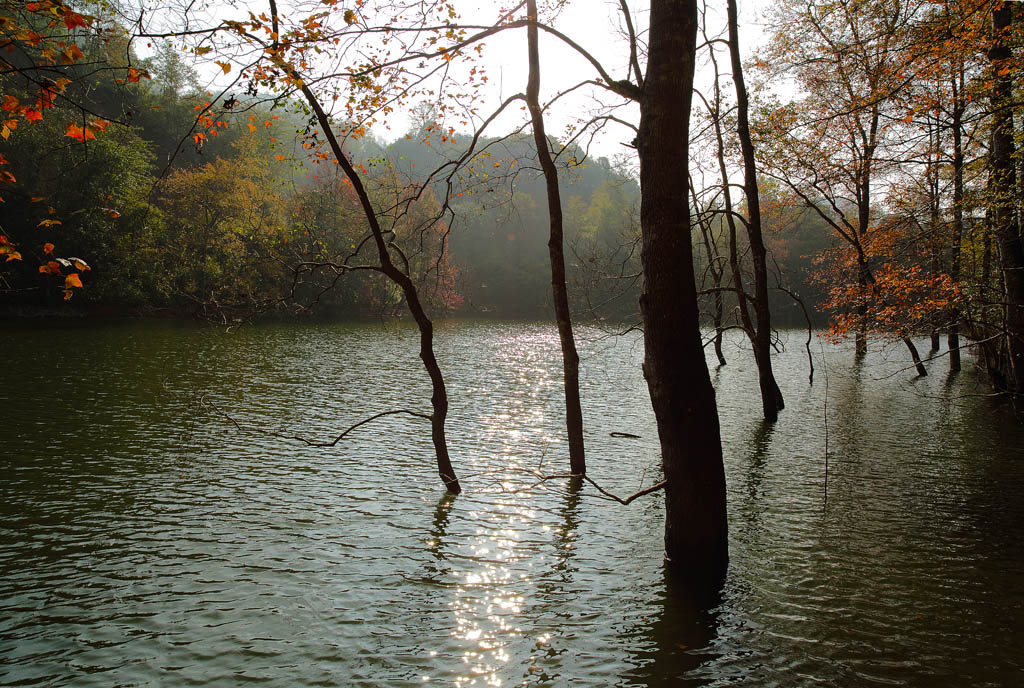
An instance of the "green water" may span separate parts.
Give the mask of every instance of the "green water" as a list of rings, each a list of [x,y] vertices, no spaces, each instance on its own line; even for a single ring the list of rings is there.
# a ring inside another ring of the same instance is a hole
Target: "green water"
[[[929,364],[933,375],[915,382],[903,349],[877,346],[859,367],[848,348],[815,347],[817,374],[809,386],[802,333],[782,333],[787,349],[774,360],[788,406],[775,428],[762,424],[751,357],[736,339],[725,348],[730,365],[712,372],[718,392],[730,500],[731,566],[720,604],[700,610],[664,578],[661,553],[662,508],[657,494],[624,507],[553,483],[522,492],[526,468],[561,470],[565,465],[557,335],[547,324],[456,322],[439,327],[438,349],[453,397],[448,439],[467,492],[455,499],[443,497],[425,422],[406,416],[383,417],[332,449],[320,449],[238,430],[200,403],[204,395],[245,425],[325,439],[367,415],[394,408],[429,411],[427,379],[416,357],[416,331],[401,325],[264,326],[225,330],[145,322],[94,326],[2,327],[0,345],[0,685],[55,686],[603,686],[1019,686],[1024,660],[1024,431],[967,371],[950,378],[943,358]],[[604,487],[624,495],[659,479],[656,433],[640,371],[641,341],[584,330],[582,376],[589,470]],[[638,434],[640,439],[611,438],[614,431]],[[827,436],[828,500],[824,499]]]

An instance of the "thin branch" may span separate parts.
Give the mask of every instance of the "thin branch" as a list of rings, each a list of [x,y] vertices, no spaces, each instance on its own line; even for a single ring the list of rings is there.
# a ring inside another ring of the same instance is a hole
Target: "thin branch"
[[[333,447],[355,430],[360,427],[382,417],[400,414],[404,414],[428,420],[432,419],[432,415],[405,409],[391,410],[378,413],[362,420],[350,426],[330,441],[317,441],[302,436],[278,432],[252,426],[245,426],[203,395],[200,400],[200,406],[208,406],[216,413],[230,422],[240,432],[249,432],[282,439],[296,440],[313,447]]]

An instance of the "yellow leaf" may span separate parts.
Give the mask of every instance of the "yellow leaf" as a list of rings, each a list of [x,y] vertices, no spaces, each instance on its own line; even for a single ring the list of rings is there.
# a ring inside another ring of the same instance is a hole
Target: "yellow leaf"
[[[200,55],[204,55],[212,51],[212,47],[205,46],[201,47],[197,47],[195,50],[195,54]]]
[[[224,74],[228,74],[231,70],[231,64],[222,62],[216,61],[215,62],[222,70]]]
[[[20,253],[16,251],[12,251],[7,253],[6,262],[14,260],[22,260],[22,257]]]

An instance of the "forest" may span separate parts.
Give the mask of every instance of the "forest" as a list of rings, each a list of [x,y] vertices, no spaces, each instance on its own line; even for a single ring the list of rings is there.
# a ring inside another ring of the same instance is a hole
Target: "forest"
[[[1021,108],[1024,5],[1006,0],[782,0],[756,8],[694,0],[606,1],[516,0],[479,6],[455,0],[282,0],[156,4],[135,0],[0,0],[0,312],[18,381],[5,384],[6,471],[40,470],[38,481],[9,491],[4,519],[19,523],[22,495],[40,496],[24,508],[45,510],[47,450],[21,430],[47,421],[39,391],[51,384],[33,350],[47,351],[65,401],[100,390],[75,382],[119,361],[103,351],[150,347],[124,366],[185,356],[188,371],[111,372],[179,405],[149,425],[187,428],[173,453],[259,464],[286,445],[311,454],[280,475],[330,470],[329,452],[367,468],[395,461],[414,490],[443,488],[424,546],[404,545],[435,581],[451,564],[433,547],[476,517],[543,494],[546,529],[562,536],[552,571],[565,571],[577,529],[584,497],[631,514],[609,526],[624,542],[650,525],[630,511],[655,502],[657,579],[643,578],[668,601],[643,617],[624,657],[613,658],[615,685],[731,684],[723,665],[745,640],[729,623],[762,542],[748,532],[743,504],[762,497],[767,459],[823,461],[823,520],[845,494],[851,517],[891,490],[895,504],[948,490],[949,465],[897,461],[905,427],[963,422],[940,436],[964,455],[965,486],[984,485],[991,471],[1008,470],[1003,487],[966,496],[941,518],[977,518],[996,493],[1013,505],[987,531],[933,546],[935,562],[957,548],[1005,541],[1003,572],[1024,571],[1024,543],[1010,534],[1021,519],[1019,433],[1024,389],[1024,259]],[[780,685],[905,680],[912,685],[1009,685],[1016,661],[1001,649],[1021,632],[971,634],[972,647],[995,654],[980,675],[949,665],[938,682],[926,665],[880,672],[870,656],[862,669],[839,632],[824,625],[839,674],[815,664],[804,644],[784,647],[815,667]],[[536,663],[552,633],[502,659],[496,634],[451,684],[559,685],[569,676],[600,682],[585,664]],[[383,644],[363,664],[325,665],[329,684],[400,685],[419,671]],[[817,472],[789,466],[788,498],[764,510],[780,518],[818,499]],[[0,684],[73,684],[76,676],[23,658]],[[0,579],[21,586],[14,525],[2,541]],[[750,466],[737,469],[740,421],[757,421]],[[517,396],[490,410],[504,364],[516,369],[503,393],[543,400],[534,412]],[[826,564],[858,571],[853,587],[872,575],[837,543]],[[890,471],[921,472],[884,479],[857,463],[862,451]],[[880,547],[886,527],[907,525],[902,512],[887,516],[864,548]],[[421,512],[402,505],[390,525],[412,531]],[[653,462],[613,464],[630,440]],[[904,405],[860,426],[852,420],[886,407],[900,393]],[[338,476],[341,485],[379,484],[359,471]],[[955,596],[922,598],[948,618]],[[496,562],[465,580],[493,584]],[[185,664],[216,684],[210,665],[191,658]],[[1024,598],[1013,585],[1003,603],[1021,612]],[[165,445],[166,433],[141,443],[140,456]],[[344,523],[358,534],[378,531],[361,517]],[[518,593],[543,608],[545,586]],[[939,641],[912,633],[907,652]],[[18,624],[0,630],[13,649],[20,638]],[[775,681],[756,663],[744,680]],[[333,388],[350,398],[316,401],[314,395]],[[27,608],[13,596],[2,603],[25,617]],[[215,482],[243,475],[220,465]],[[252,536],[231,530],[228,549]],[[924,498],[922,514],[946,498]]]

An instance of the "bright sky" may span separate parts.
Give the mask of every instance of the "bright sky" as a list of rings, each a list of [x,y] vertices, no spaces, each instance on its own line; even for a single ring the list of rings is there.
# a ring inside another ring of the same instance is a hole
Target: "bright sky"
[[[628,50],[618,0],[570,0],[558,15],[553,24],[599,60],[615,79],[626,78],[628,62]],[[525,90],[527,78],[526,30],[513,30],[488,38],[482,58],[488,77],[478,117],[483,118],[506,97]],[[556,38],[541,32],[541,101],[584,80],[596,78],[597,72],[584,58]],[[602,94],[590,88],[563,100],[548,114],[547,128],[550,135],[565,137],[572,126],[590,118],[609,104],[620,103],[622,99],[611,94]],[[744,58],[748,57],[761,40],[760,14],[766,0],[740,0],[740,33]],[[613,157],[631,152],[624,144],[632,140],[635,134],[629,128],[613,123],[594,138],[590,147],[591,155]],[[488,24],[494,20],[497,3],[492,0],[457,0],[462,22]],[[390,120],[390,130],[378,125],[373,131],[378,136],[391,140],[409,128],[410,120],[399,113]],[[525,113],[517,107],[492,125],[488,132],[495,134],[507,132],[525,119]],[[647,25],[647,3],[643,0],[629,0],[635,26],[642,39]],[[725,23],[725,3],[709,3],[709,24],[723,31]],[[218,66],[198,65],[202,74],[207,75],[213,88],[224,81]],[[636,123],[638,116],[635,105],[628,105],[614,113],[618,118]],[[710,82],[710,70],[698,67],[697,88],[705,88]],[[728,58],[723,55],[719,60],[722,70],[727,71]],[[238,14],[236,9],[227,11],[224,16]],[[255,11],[263,5],[258,3],[249,5]],[[283,7],[288,0],[278,0]]]
[[[554,26],[599,60],[612,77],[623,80],[628,72],[628,46],[618,0],[572,0],[558,13]],[[528,75],[525,31],[515,31],[489,39],[483,56],[489,75],[490,96],[487,101],[496,105],[508,96],[525,90]],[[597,78],[593,65],[557,38],[541,32],[541,102],[585,79]],[[611,94],[594,93],[591,88],[589,97],[574,97],[553,108],[547,118],[548,134],[565,136],[568,127],[589,118],[605,104],[618,103],[622,99]],[[766,0],[740,1],[740,28],[741,46],[746,59],[762,39],[760,15]],[[636,133],[623,126],[612,123],[593,140],[592,155],[612,157],[631,151],[622,144],[631,141]],[[468,0],[460,4],[464,17],[485,20],[493,16],[494,2]],[[647,26],[647,3],[641,0],[628,0],[635,27],[642,38]],[[709,3],[709,24],[725,31],[725,3]],[[638,122],[638,109],[632,104],[615,113],[617,117],[634,123]],[[699,89],[712,82],[711,70],[699,68],[695,80]],[[512,128],[525,114],[517,110],[514,117],[506,118],[497,127],[498,132]],[[722,70],[727,71],[728,57],[719,57]]]

